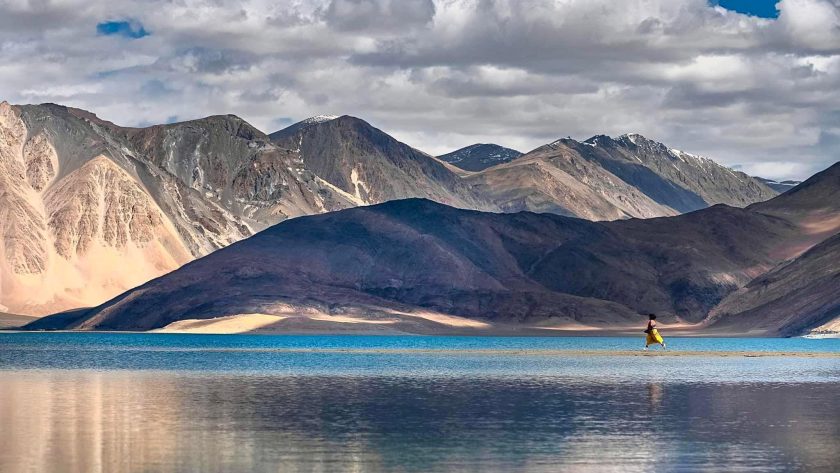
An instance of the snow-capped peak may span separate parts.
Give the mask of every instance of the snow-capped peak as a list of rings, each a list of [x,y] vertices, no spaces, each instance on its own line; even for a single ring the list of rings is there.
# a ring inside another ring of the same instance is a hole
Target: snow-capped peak
[[[636,133],[626,133],[628,134],[624,134],[619,137],[621,139],[626,139],[633,143],[634,144],[639,145],[637,144],[641,141],[645,141],[646,139],[643,135]]]
[[[669,148],[668,150],[671,155],[685,162],[686,158],[692,158],[697,159],[698,157],[694,155],[675,148]]]
[[[327,122],[335,119],[340,117],[336,115],[318,115],[306,119],[301,121],[300,123],[305,124],[315,124]]]

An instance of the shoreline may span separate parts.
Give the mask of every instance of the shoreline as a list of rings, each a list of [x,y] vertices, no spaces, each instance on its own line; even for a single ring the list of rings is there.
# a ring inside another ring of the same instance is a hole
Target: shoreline
[[[840,358],[840,351],[803,351],[755,350],[683,350],[652,348],[648,350],[638,349],[606,349],[520,348],[465,348],[461,349],[451,348],[336,348],[304,347],[300,348],[244,347],[196,347],[160,346],[156,347],[132,346],[123,346],[116,350],[124,352],[216,353],[255,353],[300,354],[353,355],[426,355],[449,356],[536,356],[559,357],[709,357],[717,358],[734,357],[760,358],[771,357],[806,358]],[[74,347],[72,351],[83,352],[111,351],[113,347],[95,348],[84,348]],[[81,332],[94,334],[104,332]],[[53,350],[60,351],[64,349],[60,347]]]
[[[519,323],[509,323],[428,312],[395,312],[378,316],[340,315],[320,313],[305,313],[275,314],[260,312],[251,312],[206,318],[180,319],[163,326],[142,330],[93,330],[89,329],[75,330],[53,330],[49,327],[27,328],[23,325],[0,327],[0,332],[143,333],[169,334],[244,335],[353,335],[514,337],[637,337],[643,338],[646,319],[638,324],[625,320],[614,324],[604,323],[589,325],[572,320],[544,320]],[[792,337],[765,330],[751,329],[747,327],[723,329],[703,322],[692,323],[676,320],[669,323],[661,322],[657,326],[664,337],[709,338],[791,338],[802,337],[825,338],[840,338],[840,334],[827,325],[817,333],[813,331]]]
[[[547,338],[637,338],[644,341],[644,336],[640,336],[641,330],[576,330],[529,328],[521,328],[513,330],[444,330],[432,332],[418,332],[359,330],[340,330],[335,331],[319,330],[271,331],[221,332],[157,329],[144,331],[132,330],[25,330],[18,327],[0,327],[0,334],[18,334],[22,333],[35,334],[63,333],[84,334],[137,334],[167,336],[176,335],[215,336],[335,336],[432,337]],[[664,339],[673,338],[722,339],[735,338],[760,339],[775,339],[798,338],[817,340],[822,339],[840,339],[840,334],[811,333],[789,337],[768,335],[763,333],[739,332],[728,331],[724,332],[697,330],[673,330],[661,329]]]

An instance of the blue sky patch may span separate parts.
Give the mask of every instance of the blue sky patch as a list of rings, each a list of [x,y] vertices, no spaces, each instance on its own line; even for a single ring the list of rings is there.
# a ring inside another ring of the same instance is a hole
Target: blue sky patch
[[[711,4],[717,4],[726,9],[753,16],[765,18],[778,18],[779,12],[776,7],[777,0],[712,0]]]
[[[119,21],[109,21],[98,23],[96,29],[98,35],[109,36],[120,36],[131,39],[138,39],[150,35],[150,33],[144,28],[142,24],[134,20],[123,20]]]

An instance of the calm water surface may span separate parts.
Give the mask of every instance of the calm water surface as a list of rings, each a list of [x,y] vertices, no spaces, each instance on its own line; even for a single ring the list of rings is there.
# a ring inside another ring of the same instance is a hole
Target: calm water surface
[[[663,357],[544,355],[539,350],[638,349],[639,338],[515,338],[336,336],[230,336],[119,334],[22,333],[0,335],[0,472],[92,472],[465,471],[840,471],[840,357]],[[729,351],[840,352],[839,340],[769,339],[670,339],[670,347],[680,351]]]

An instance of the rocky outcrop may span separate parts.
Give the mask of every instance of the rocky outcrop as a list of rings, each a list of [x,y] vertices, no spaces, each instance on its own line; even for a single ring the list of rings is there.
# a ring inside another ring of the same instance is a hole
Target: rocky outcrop
[[[35,191],[40,192],[55,178],[58,166],[58,160],[54,149],[43,132],[31,138],[26,143],[23,150],[23,158],[26,168],[26,174],[28,183]]]
[[[55,247],[61,257],[72,258],[87,253],[93,245],[101,242],[111,247],[119,249],[131,245],[142,247],[159,237],[171,246],[179,243],[174,234],[166,229],[166,234],[155,234],[165,226],[161,211],[143,189],[124,171],[105,156],[98,156],[64,178],[44,195],[44,204],[49,216],[47,224],[55,237]]]

